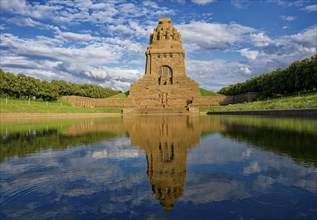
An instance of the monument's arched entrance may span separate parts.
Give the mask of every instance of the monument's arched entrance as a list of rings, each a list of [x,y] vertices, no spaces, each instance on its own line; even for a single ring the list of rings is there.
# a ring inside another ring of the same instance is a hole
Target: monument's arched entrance
[[[161,65],[158,71],[158,84],[161,85],[172,85],[173,83],[173,75],[171,67],[170,67],[166,65],[162,65],[162,67]]]

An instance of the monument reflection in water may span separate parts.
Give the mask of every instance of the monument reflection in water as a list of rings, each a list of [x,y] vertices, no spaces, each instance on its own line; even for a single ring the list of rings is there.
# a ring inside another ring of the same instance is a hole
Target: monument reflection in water
[[[156,199],[159,200],[163,208],[168,211],[172,209],[178,197],[182,196],[184,189],[184,181],[186,173],[186,159],[188,149],[199,143],[200,135],[201,131],[198,125],[197,121],[200,118],[180,117],[175,116],[173,117],[143,117],[139,118],[138,122],[134,124],[133,128],[129,130],[132,144],[136,145],[145,151],[147,162],[147,172],[148,178],[151,183],[153,194]]]
[[[317,120],[313,119],[277,118],[213,116],[196,117],[192,116],[139,116],[141,117],[52,120],[42,121],[1,121],[0,164],[0,219],[63,219],[67,218],[82,219],[206,219],[214,218],[231,219],[283,219],[287,218],[304,219],[316,219],[317,195],[317,161],[316,156]]]

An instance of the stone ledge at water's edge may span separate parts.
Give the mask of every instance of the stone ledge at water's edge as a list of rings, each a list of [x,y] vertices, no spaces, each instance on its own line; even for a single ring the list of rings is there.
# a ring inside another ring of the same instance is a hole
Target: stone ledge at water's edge
[[[256,115],[275,116],[284,116],[289,117],[287,116],[300,117],[309,117],[316,118],[317,120],[317,109],[283,109],[279,110],[258,110],[238,111],[227,111],[209,112],[205,113],[208,115]]]

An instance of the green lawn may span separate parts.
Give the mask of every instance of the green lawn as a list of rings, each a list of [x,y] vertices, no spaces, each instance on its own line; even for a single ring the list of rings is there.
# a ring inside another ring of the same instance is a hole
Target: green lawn
[[[262,110],[267,110],[290,109],[298,109],[317,108],[317,92],[313,92],[315,93],[310,93],[302,95],[297,95],[285,97],[275,98],[254,102],[241,104],[235,104],[224,106],[222,106],[204,107],[200,109],[201,112],[205,112],[226,111],[239,111]]]
[[[121,108],[79,108],[71,106],[65,99],[61,98],[56,101],[48,102],[43,101],[25,100],[21,100],[7,99],[0,98],[0,113],[116,113],[121,112]]]

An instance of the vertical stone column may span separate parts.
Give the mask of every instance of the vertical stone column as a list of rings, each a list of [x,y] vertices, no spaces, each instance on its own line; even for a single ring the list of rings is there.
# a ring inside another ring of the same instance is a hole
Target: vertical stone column
[[[149,71],[149,56],[146,52],[146,64],[145,71],[145,75],[148,75],[149,73],[148,69]]]

